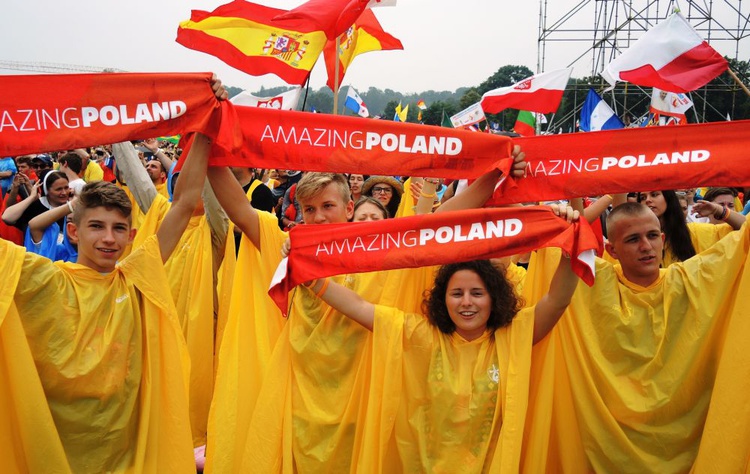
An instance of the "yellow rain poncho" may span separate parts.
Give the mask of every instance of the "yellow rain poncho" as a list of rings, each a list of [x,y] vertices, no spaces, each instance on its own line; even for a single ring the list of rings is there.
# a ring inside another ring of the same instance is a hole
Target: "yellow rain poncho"
[[[270,362],[271,354],[286,320],[267,294],[273,274],[281,259],[281,248],[287,237],[286,233],[280,230],[275,215],[259,211],[261,252],[243,235],[232,280],[233,284],[227,317],[223,330],[218,358],[215,387],[209,417],[206,471],[218,473],[239,472],[239,465],[248,434],[250,420],[262,383]],[[227,252],[234,252],[234,247],[227,247]],[[228,303],[222,299],[220,306]]]
[[[21,273],[16,283],[0,287],[0,302],[13,297],[59,438],[73,472],[187,472],[194,468],[191,446],[187,396],[189,361],[171,298],[156,237],[152,237],[107,275],[81,265],[51,261],[29,253],[18,259],[16,246],[0,240],[0,261],[10,275]],[[27,455],[43,466],[38,472],[57,472],[66,470],[59,463],[53,443],[49,452],[43,441],[31,446]],[[24,381],[12,379],[14,385]]]
[[[230,221],[228,225],[224,250],[224,255],[218,273],[217,291],[218,301],[215,344],[215,365],[218,365],[218,355],[220,351],[221,342],[228,318],[229,308],[230,304],[237,258],[236,249],[236,240],[234,224]],[[262,181],[255,179],[251,182],[246,194],[248,200],[252,200],[252,194],[258,186],[264,185]]]
[[[696,253],[700,253],[706,250],[728,234],[733,231],[732,227],[727,224],[719,224],[717,225],[705,223],[689,223],[687,224],[691,239],[691,241]],[[662,267],[666,268],[672,264],[679,261],[674,256],[668,246],[665,246],[664,256],[663,260]]]
[[[212,254],[211,231],[205,215],[192,216],[180,240],[169,259],[164,265],[181,329],[186,342],[191,361],[190,384],[190,422],[193,434],[193,444],[197,447],[205,444],[209,411],[213,389],[214,373],[213,355],[214,345]],[[162,195],[157,194],[148,212],[140,222],[132,247],[136,249],[157,232],[171,205]]]
[[[0,256],[0,272],[3,276],[3,288],[8,291],[0,291],[0,421],[0,456],[3,460],[3,471],[12,473],[31,472],[66,473],[71,472],[51,414],[13,298],[12,289],[17,287],[26,252],[23,247],[9,245],[0,239]]]
[[[750,324],[746,300],[750,286],[747,264],[750,239],[747,225],[739,232],[732,233],[702,254],[662,270],[658,280],[647,289],[626,281],[619,267],[598,259],[596,281],[592,289],[580,284],[570,306],[551,334],[534,347],[529,410],[525,436],[523,472],[688,472],[694,464],[714,472],[740,472],[747,469],[750,452],[750,412],[746,396],[750,387],[750,367],[746,350]],[[540,252],[531,265],[526,285],[527,300],[535,300],[544,279],[550,279],[553,258]]]
[[[190,422],[193,434],[193,445],[198,446],[205,445],[209,410],[213,389],[214,376],[213,363],[214,339],[212,253],[211,232],[205,216],[193,216],[174,251],[166,263],[165,268],[183,335],[186,341],[191,363],[190,382]]]
[[[372,377],[363,452],[357,463],[357,472],[419,472],[442,473],[471,472],[518,473],[524,421],[528,396],[534,308],[523,309],[510,325],[469,343],[456,334],[444,335],[422,315],[408,314],[391,308],[377,307],[374,327]]]
[[[137,231],[133,243],[126,250],[121,258],[127,257],[132,250],[143,244],[146,239],[155,234],[160,224],[163,220],[172,205],[168,200],[159,194],[156,195],[147,213],[143,213],[127,187],[123,187],[123,189],[131,200],[132,207],[131,218],[131,227]]]

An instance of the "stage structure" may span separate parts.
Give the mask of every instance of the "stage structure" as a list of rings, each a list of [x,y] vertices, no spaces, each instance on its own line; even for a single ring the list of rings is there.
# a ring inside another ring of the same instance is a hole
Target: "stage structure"
[[[566,94],[569,104],[553,118],[547,131],[573,131],[589,86],[601,93],[607,84],[599,75],[606,65],[625,50],[649,29],[678,9],[705,40],[721,54],[734,60],[750,61],[750,0],[625,0],[581,0],[575,6],[564,8],[559,1],[540,0],[538,38],[537,72],[573,66],[573,78],[584,79],[581,83],[568,86],[573,95]],[[713,84],[689,93],[695,105],[688,118],[693,122],[705,122],[708,116],[728,116],[735,119],[735,100],[746,94],[732,79]],[[629,113],[637,120],[647,111],[652,89],[619,82],[614,91],[604,94],[604,99],[621,117]],[[731,95],[731,110],[716,110],[707,98],[718,93]],[[739,77],[747,85],[750,81],[746,74]]]

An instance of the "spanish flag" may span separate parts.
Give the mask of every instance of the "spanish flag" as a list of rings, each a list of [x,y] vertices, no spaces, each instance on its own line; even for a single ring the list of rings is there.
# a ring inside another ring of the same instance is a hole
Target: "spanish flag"
[[[311,24],[317,29],[324,31],[329,39],[333,39],[347,31],[367,8],[369,0],[310,0],[297,7],[274,18],[274,21],[303,20]]]
[[[385,32],[371,10],[366,9],[351,27],[338,37],[338,59],[339,63],[338,78],[338,86],[342,83],[346,70],[357,55],[373,51],[392,50],[402,50],[403,46],[400,40]],[[327,85],[334,91],[336,86],[335,79],[336,41],[331,40],[325,45],[324,55],[328,77]]]
[[[252,75],[258,76],[273,73],[289,84],[303,84],[328,40],[326,34],[319,26],[305,19],[273,20],[278,16],[287,13],[287,11],[237,0],[219,7],[212,12],[192,10],[191,19],[181,23],[178,29],[176,41],[184,46],[213,55],[235,68]]]

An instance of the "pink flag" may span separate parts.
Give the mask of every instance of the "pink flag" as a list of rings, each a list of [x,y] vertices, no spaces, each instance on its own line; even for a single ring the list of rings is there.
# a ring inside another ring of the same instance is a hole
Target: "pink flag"
[[[565,88],[572,71],[571,67],[529,77],[511,86],[497,89],[485,93],[482,98],[481,107],[487,113],[497,113],[507,108],[512,108],[541,113],[551,113],[556,111],[560,103]]]
[[[690,25],[680,13],[675,13],[648,31],[632,46],[610,63],[600,75],[613,87],[617,81],[626,81],[642,86],[656,87],[669,92],[683,93],[700,88],[729,68],[727,61],[705,41],[701,37]]]

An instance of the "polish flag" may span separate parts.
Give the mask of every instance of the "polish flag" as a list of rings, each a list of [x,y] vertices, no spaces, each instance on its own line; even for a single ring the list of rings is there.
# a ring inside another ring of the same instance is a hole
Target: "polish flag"
[[[498,113],[504,109],[511,108],[540,113],[551,113],[556,111],[560,103],[565,88],[572,71],[572,67],[531,76],[509,87],[499,88],[485,93],[482,97],[481,106],[485,113]]]
[[[649,30],[632,46],[610,63],[600,75],[613,87],[617,81],[627,81],[641,86],[654,87],[670,92],[683,93],[700,88],[729,68],[727,61],[700,36],[680,13],[676,13]]]
[[[249,106],[282,110],[296,110],[302,91],[301,87],[297,87],[273,97],[261,97],[255,96],[244,90],[230,99],[230,102],[238,105]]]

